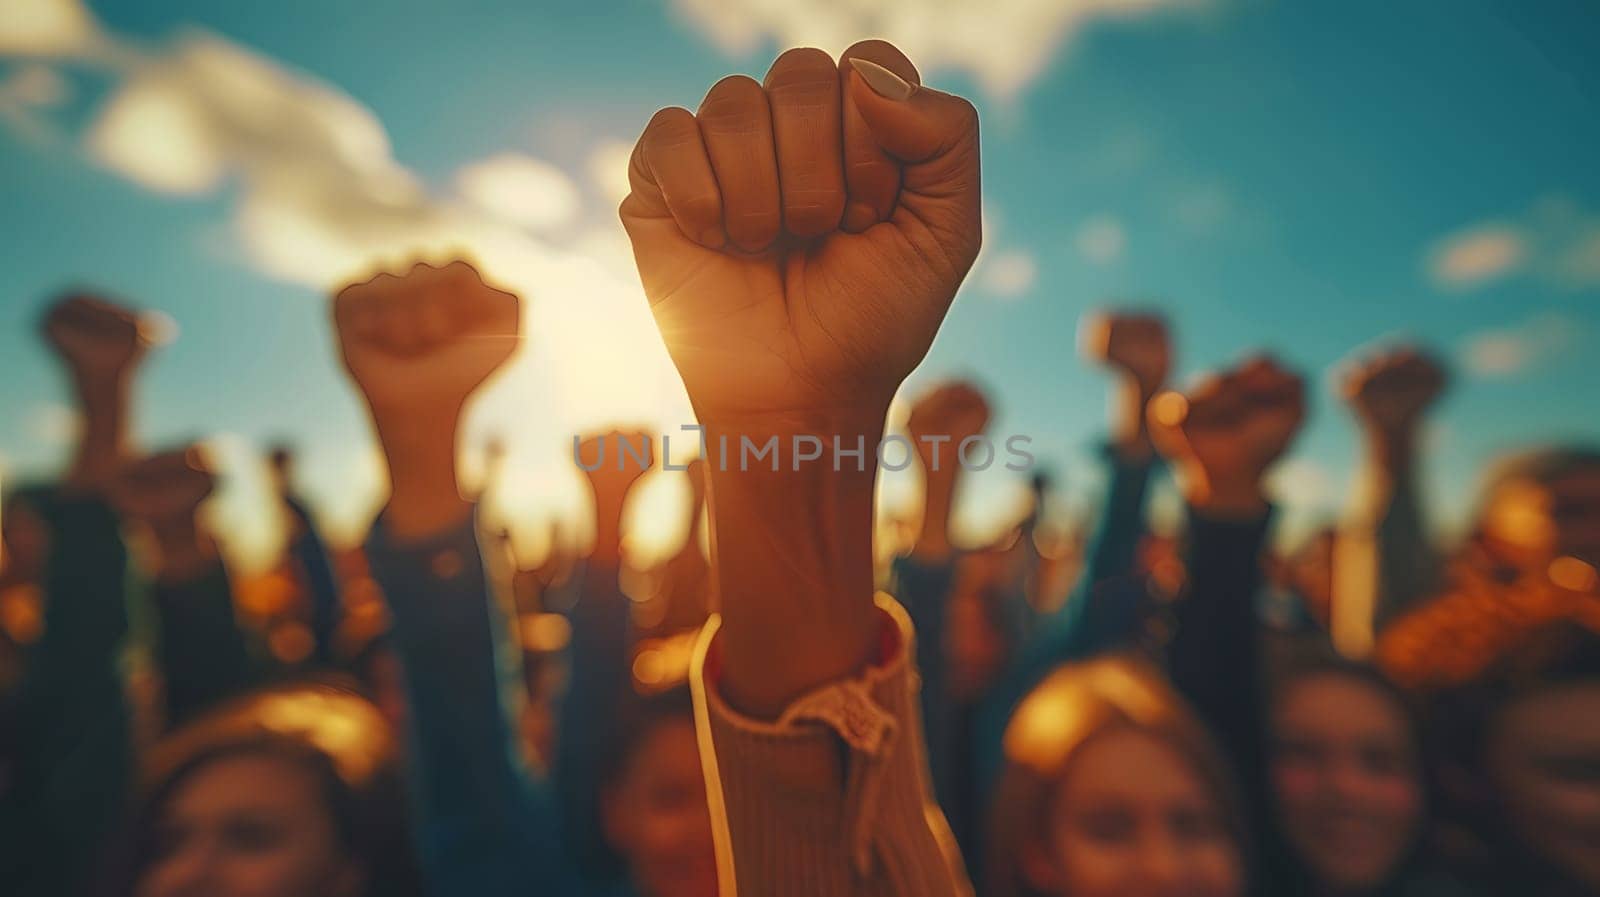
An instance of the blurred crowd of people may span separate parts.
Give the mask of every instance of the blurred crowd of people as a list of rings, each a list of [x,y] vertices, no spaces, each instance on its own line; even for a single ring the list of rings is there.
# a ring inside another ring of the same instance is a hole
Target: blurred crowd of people
[[[1280,551],[1266,479],[1305,423],[1305,378],[1265,353],[1182,388],[1168,382],[1178,344],[1173,322],[1152,310],[1096,312],[1080,325],[1082,360],[1106,370],[1111,424],[1098,455],[1108,475],[1093,518],[1068,525],[1043,514],[1053,483],[1035,474],[1033,508],[993,544],[959,544],[950,529],[965,474],[953,448],[987,431],[992,398],[971,382],[944,383],[913,399],[904,428],[923,472],[920,522],[901,528],[873,523],[871,476],[821,466],[741,471],[689,463],[686,538],[673,557],[649,570],[630,568],[623,505],[647,468],[621,446],[652,446],[645,434],[595,433],[579,448],[595,503],[593,545],[520,564],[505,525],[458,485],[455,459],[462,406],[520,348],[520,302],[459,262],[380,274],[335,296],[331,325],[387,458],[393,495],[362,546],[328,546],[297,489],[292,448],[270,452],[287,546],[270,577],[231,577],[201,510],[217,482],[200,444],[144,451],[128,439],[147,331],[136,308],[81,293],[51,303],[40,328],[74,391],[81,423],[68,469],[55,481],[7,486],[0,586],[0,892],[21,895],[360,897],[367,895],[717,895],[991,895],[995,897],[1600,895],[1600,446],[1530,447],[1487,472],[1468,535],[1447,545],[1430,525],[1422,489],[1427,413],[1450,384],[1443,364],[1419,346],[1368,351],[1345,366],[1339,384],[1361,447],[1359,487],[1342,519]],[[863,42],[837,62],[813,50],[783,54],[765,80],[720,81],[697,113],[663,109],[639,140],[622,213],[657,320],[707,433],[881,435],[888,399],[925,351],[979,245],[976,113],[963,101],[920,86],[911,63],[886,43]],[[1186,508],[1174,527],[1151,523],[1150,484],[1170,472]],[[483,490],[493,492],[504,449],[494,446]]]

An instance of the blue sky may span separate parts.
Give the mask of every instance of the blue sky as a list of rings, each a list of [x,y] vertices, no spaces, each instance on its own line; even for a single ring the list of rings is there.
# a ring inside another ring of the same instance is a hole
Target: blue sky
[[[1184,376],[1266,345],[1314,377],[1315,414],[1286,473],[1301,524],[1344,504],[1357,445],[1348,415],[1330,397],[1325,372],[1359,345],[1403,333],[1451,359],[1456,381],[1431,430],[1430,496],[1444,522],[1460,517],[1487,458],[1533,441],[1599,438],[1600,366],[1600,139],[1600,14],[1587,2],[1268,3],[1257,0],[996,0],[974,19],[967,3],[891,0],[879,12],[770,16],[759,2],[696,0],[534,5],[480,0],[451,4],[330,0],[250,4],[17,0],[18,13],[0,13],[0,281],[0,476],[21,478],[59,464],[67,425],[58,375],[33,338],[40,305],[67,284],[92,284],[175,318],[181,335],[151,360],[139,397],[143,444],[213,436],[237,479],[231,520],[251,516],[250,447],[281,435],[301,445],[306,485],[332,522],[348,526],[368,510],[379,480],[364,419],[333,358],[322,298],[338,264],[397,253],[410,235],[435,250],[453,239],[507,261],[507,279],[532,294],[525,358],[479,407],[471,433],[506,432],[517,471],[505,498],[523,520],[576,512],[580,491],[561,463],[572,431],[619,418],[670,427],[683,419],[681,392],[653,339],[614,217],[616,158],[659,105],[696,105],[705,88],[727,72],[761,73],[778,46],[809,39],[835,53],[856,37],[897,36],[895,20],[923,22],[907,46],[929,83],[973,97],[984,119],[986,251],[910,390],[946,375],[975,375],[995,394],[997,432],[1030,434],[1041,459],[1065,471],[1074,509],[1095,489],[1086,450],[1103,430],[1105,379],[1076,360],[1073,331],[1082,312],[1111,301],[1158,305],[1175,321]],[[998,472],[978,479],[963,515],[974,528],[1009,508],[1018,484]],[[177,102],[193,135],[172,145],[159,129],[165,107],[127,99],[133,88]],[[285,268],[308,235],[349,241],[320,265]],[[252,119],[248,111],[324,103],[323,112]],[[319,204],[305,193],[350,182],[351,201]],[[403,182],[403,211],[373,203]],[[530,177],[534,194],[496,205]]]

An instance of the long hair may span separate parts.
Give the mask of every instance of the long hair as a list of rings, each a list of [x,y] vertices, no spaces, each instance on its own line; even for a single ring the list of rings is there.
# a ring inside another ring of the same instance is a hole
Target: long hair
[[[1152,664],[1131,654],[1116,654],[1058,667],[1019,704],[1004,734],[1005,764],[992,800],[985,850],[985,894],[991,897],[1039,897],[1024,875],[1022,857],[1029,842],[1047,829],[1055,788],[1084,745],[1099,734],[1119,728],[1131,728],[1158,738],[1182,755],[1213,794],[1245,868],[1249,868],[1249,846],[1243,808],[1228,767],[1205,726]]]

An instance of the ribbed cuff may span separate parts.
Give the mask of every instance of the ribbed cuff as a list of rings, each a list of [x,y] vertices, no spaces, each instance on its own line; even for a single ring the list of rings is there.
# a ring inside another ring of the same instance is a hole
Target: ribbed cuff
[[[717,620],[708,623],[694,666],[697,720],[710,789],[724,894],[761,894],[773,897],[833,897],[847,895],[937,896],[971,894],[950,830],[931,795],[913,660],[913,629],[903,608],[886,595],[879,595],[886,649],[882,662],[852,678],[824,686],[795,701],[774,723],[743,717],[725,703],[717,691]]]

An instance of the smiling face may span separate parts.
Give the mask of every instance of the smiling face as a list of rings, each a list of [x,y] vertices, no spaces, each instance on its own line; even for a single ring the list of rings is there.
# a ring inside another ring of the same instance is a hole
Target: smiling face
[[[716,868],[708,805],[693,719],[686,716],[668,717],[654,723],[633,750],[617,782],[607,792],[604,808],[607,835],[613,847],[626,859],[636,887],[648,897],[713,897],[717,892]]]
[[[1381,688],[1356,676],[1332,671],[1305,675],[1287,686],[1276,702],[1273,724],[1275,747],[1272,770],[1281,823],[1291,845],[1313,878],[1337,891],[1376,887],[1391,878],[1418,836],[1423,814],[1423,793],[1416,747],[1407,713]]]
[[[140,897],[351,897],[359,893],[364,877],[361,869],[346,853],[338,837],[335,822],[314,774],[291,761],[265,754],[250,753],[225,756],[203,764],[173,790],[159,815],[156,853],[141,876],[135,893]]]
[[[1024,871],[1032,887],[1053,897],[1236,897],[1244,892],[1243,862],[1237,842],[1229,830],[1219,798],[1184,753],[1160,737],[1135,728],[1119,726],[1093,736],[1077,750],[1056,786],[1049,810],[1047,832],[1024,853]]]
[[[1502,708],[1491,724],[1486,752],[1488,771],[1514,835],[1527,849],[1578,882],[1600,891],[1600,681],[1586,680],[1541,689]]]

